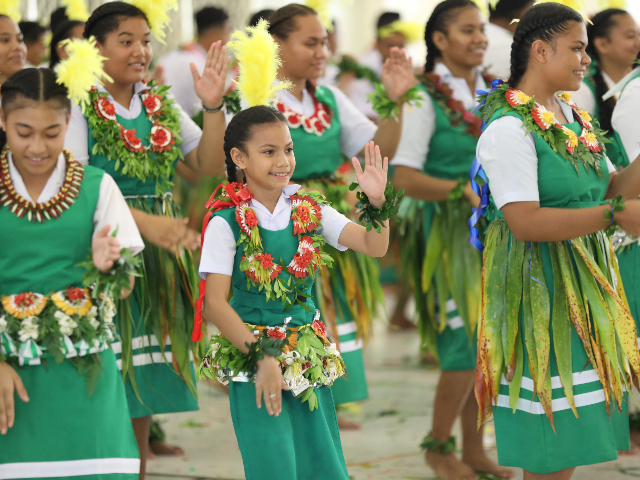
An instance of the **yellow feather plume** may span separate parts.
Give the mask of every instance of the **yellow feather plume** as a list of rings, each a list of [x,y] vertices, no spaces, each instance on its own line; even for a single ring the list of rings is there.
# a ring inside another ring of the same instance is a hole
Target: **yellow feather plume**
[[[89,40],[83,39],[68,39],[60,43],[64,45],[69,58],[61,62],[59,68],[57,76],[57,83],[65,85],[69,91],[68,95],[71,100],[81,106],[84,112],[85,106],[90,102],[89,92],[97,83],[101,83],[101,79],[112,80],[103,70],[103,63],[106,58],[100,55],[95,43],[95,38],[91,37]]]
[[[0,14],[6,15],[13,21],[17,23],[21,20],[22,16],[20,10],[20,0],[0,0]]]
[[[232,34],[231,39],[227,46],[228,51],[234,53],[238,62],[239,76],[235,82],[241,97],[249,106],[268,105],[277,91],[290,88],[291,84],[288,80],[275,84],[278,68],[281,64],[279,53],[279,46],[268,32],[268,22],[262,18],[256,27],[247,27],[243,30],[236,31]]]
[[[489,10],[487,2],[484,0],[472,0],[476,5],[481,12],[484,17],[485,15],[485,17],[489,15]]]
[[[379,38],[387,38],[395,33],[399,33],[404,36],[405,40],[409,43],[411,43],[422,39],[424,31],[424,26],[416,23],[401,20],[397,20],[385,26],[381,27],[378,31]]]
[[[534,4],[551,3],[558,3],[573,9],[580,13],[584,18],[588,20],[587,8],[585,0],[539,0]]]
[[[86,22],[90,15],[86,4],[84,0],[60,0],[60,6],[65,7],[67,16],[70,20],[77,21]]]
[[[168,25],[171,19],[167,13],[171,10],[178,11],[178,0],[125,0],[130,4],[135,6],[144,12],[147,17],[152,33],[160,43],[165,44],[165,27],[168,27],[170,31],[172,29]]]
[[[308,7],[316,11],[316,13],[328,32],[333,32],[333,26],[331,14],[331,5],[340,6],[350,2],[352,0],[305,0],[304,4]]]
[[[625,0],[597,0],[598,6],[603,10],[616,8],[617,9],[621,9],[626,10],[628,7],[628,2]]]

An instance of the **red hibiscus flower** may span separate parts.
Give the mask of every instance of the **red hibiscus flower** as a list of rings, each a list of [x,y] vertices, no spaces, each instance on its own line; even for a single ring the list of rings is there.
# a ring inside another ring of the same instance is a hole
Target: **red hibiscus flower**
[[[267,334],[269,338],[275,339],[282,340],[286,339],[286,332],[282,331],[278,328],[268,328],[267,330]]]
[[[73,302],[74,301],[78,301],[83,299],[85,295],[84,293],[85,293],[83,289],[79,288],[70,288],[66,290],[66,295],[68,299],[69,300]]]

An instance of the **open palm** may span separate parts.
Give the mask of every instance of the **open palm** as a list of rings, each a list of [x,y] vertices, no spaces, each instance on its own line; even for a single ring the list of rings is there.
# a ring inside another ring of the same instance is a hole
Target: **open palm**
[[[355,170],[358,183],[363,192],[367,195],[371,204],[376,208],[380,208],[385,202],[384,192],[387,184],[388,158],[382,159],[379,147],[372,141],[365,145],[364,151],[365,157],[365,167],[363,171],[359,161],[355,156],[352,161]]]
[[[390,99],[395,102],[399,101],[402,97],[416,82],[411,61],[411,57],[407,58],[405,51],[394,46],[390,51],[390,55],[384,63],[381,77],[381,81]]]
[[[203,104],[206,108],[214,109],[220,106],[222,102],[228,69],[229,69],[230,59],[225,56],[226,48],[222,45],[220,40],[211,45],[202,75],[201,76],[193,63],[190,66],[194,81],[195,92],[201,100]]]

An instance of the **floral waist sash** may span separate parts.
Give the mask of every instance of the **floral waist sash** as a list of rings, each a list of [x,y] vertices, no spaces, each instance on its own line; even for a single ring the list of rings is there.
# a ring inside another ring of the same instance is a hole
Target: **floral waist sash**
[[[112,298],[91,299],[90,289],[70,288],[47,295],[29,292],[0,297],[0,360],[15,365],[40,365],[42,358],[50,357],[60,364],[64,358],[82,357],[107,349],[114,336],[113,318],[116,312],[114,303]]]
[[[286,341],[281,354],[276,358],[280,365],[285,383],[289,386],[294,396],[303,402],[308,401],[310,410],[317,408],[317,400],[314,387],[329,386],[346,372],[344,362],[334,343],[330,343],[326,336],[326,327],[319,317],[319,313],[316,309],[316,316],[313,323],[297,327],[286,327],[290,318],[286,319],[283,326],[260,326],[245,324],[252,332],[257,339],[263,338]],[[254,383],[258,366],[220,333],[212,336],[207,347],[207,351],[197,372],[197,378],[207,377],[216,380],[226,385],[229,381]]]

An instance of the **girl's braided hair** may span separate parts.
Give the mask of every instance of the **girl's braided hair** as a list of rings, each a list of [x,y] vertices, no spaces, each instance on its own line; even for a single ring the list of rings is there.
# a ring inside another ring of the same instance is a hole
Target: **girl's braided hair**
[[[433,41],[433,34],[436,32],[447,33],[447,29],[454,15],[454,10],[460,8],[471,6],[477,8],[476,4],[470,0],[445,0],[437,5],[426,24],[424,37],[427,49],[427,55],[424,69],[426,74],[434,70],[436,60],[440,58],[442,54]]]
[[[598,119],[603,130],[612,131],[611,119],[616,100],[612,97],[603,102],[602,97],[609,89],[602,74],[602,71],[599,65],[600,59],[598,51],[594,44],[595,38],[605,38],[609,36],[613,28],[617,26],[616,16],[621,15],[628,15],[627,11],[620,9],[607,9],[597,14],[591,19],[592,23],[587,26],[588,44],[586,49],[587,53],[594,61],[592,65],[592,77],[596,91],[595,95],[598,107]]]
[[[235,115],[226,128],[224,139],[224,147],[226,172],[227,178],[230,183],[239,181],[237,168],[231,156],[231,149],[236,148],[245,151],[247,142],[251,139],[253,131],[253,127],[262,125],[273,124],[280,122],[287,125],[287,121],[283,114],[273,107],[260,105],[252,107],[242,111]]]
[[[87,39],[93,35],[100,44],[104,43],[106,36],[113,31],[117,30],[122,19],[127,18],[143,18],[148,24],[148,19],[142,10],[130,4],[120,1],[113,1],[104,4],[95,9],[85,24],[83,36]]]
[[[524,75],[527,69],[532,44],[537,40],[541,40],[551,43],[558,37],[567,32],[574,22],[583,22],[582,16],[575,10],[557,3],[544,3],[533,6],[525,13],[518,23],[513,39],[511,53],[511,69],[508,84],[515,89]]]

